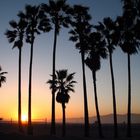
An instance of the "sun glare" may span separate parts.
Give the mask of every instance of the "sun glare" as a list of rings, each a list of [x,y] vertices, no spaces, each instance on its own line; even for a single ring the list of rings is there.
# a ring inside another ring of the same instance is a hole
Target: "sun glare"
[[[22,119],[21,117],[22,121],[23,122],[27,122],[27,115],[22,115]]]

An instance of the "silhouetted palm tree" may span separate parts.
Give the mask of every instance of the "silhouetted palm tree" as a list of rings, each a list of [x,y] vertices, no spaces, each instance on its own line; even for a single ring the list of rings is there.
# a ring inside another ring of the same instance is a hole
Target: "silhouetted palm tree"
[[[26,18],[28,24],[26,30],[26,42],[30,44],[31,45],[30,56],[29,73],[29,91],[28,108],[28,134],[33,134],[33,130],[31,116],[31,104],[32,82],[32,72],[33,56],[33,52],[35,36],[36,34],[40,34],[39,30],[38,29],[38,25],[39,27],[41,13],[40,12],[40,6],[36,6],[26,5],[25,10],[25,14],[24,12],[20,12],[19,15],[19,17]]]
[[[70,40],[74,42],[76,42],[76,47],[79,51],[80,49],[82,65],[83,77],[83,85],[84,101],[84,115],[85,131],[85,136],[89,136],[89,124],[88,109],[87,92],[86,88],[86,84],[85,67],[84,61],[85,59],[85,53],[87,49],[87,45],[85,40],[90,32],[91,28],[91,24],[90,26],[89,22],[91,18],[88,12],[88,9],[89,8],[78,5],[75,5],[73,8],[72,17],[73,17],[71,22],[72,28],[70,32],[69,32],[71,35]]]
[[[102,37],[103,35],[106,42],[106,46],[108,50],[109,54],[110,70],[111,74],[112,88],[113,106],[114,122],[114,137],[118,137],[118,132],[117,117],[116,101],[115,88],[114,74],[113,69],[112,56],[113,50],[116,48],[113,46],[117,45],[119,39],[118,35],[119,35],[117,31],[116,32],[115,22],[113,22],[111,18],[107,17],[106,19],[105,17],[102,23],[100,22],[98,23],[100,24],[94,27],[98,30],[96,31],[99,31],[102,35]]]
[[[7,74],[7,72],[2,72],[2,69],[0,65],[0,88],[5,81],[6,83],[6,76],[5,78],[4,74]]]
[[[52,28],[50,22],[48,11],[49,10],[45,8],[47,8],[46,5],[47,4],[41,4],[40,7],[40,15],[39,13],[40,17],[40,20],[38,28],[39,30],[45,32],[45,33],[51,31]]]
[[[26,26],[27,26],[27,22],[22,18],[20,18],[19,22],[17,22],[13,20],[9,22],[9,23],[12,28],[12,30],[7,30],[5,34],[7,37],[9,41],[9,43],[14,43],[13,46],[13,48],[17,47],[19,50],[19,58],[18,62],[19,60],[18,69],[18,119],[19,131],[22,131],[21,115],[21,58],[22,52],[23,40],[25,32]]]
[[[136,54],[138,51],[139,45],[140,45],[139,41],[136,36],[138,35],[135,29],[136,25],[135,26],[136,21],[137,11],[132,0],[123,0],[124,5],[123,6],[123,13],[122,17],[118,17],[117,20],[117,22],[121,35],[119,44],[123,51],[123,52],[127,54],[128,64],[128,104],[127,121],[127,137],[131,137],[132,136],[131,127],[131,56],[132,54]]]
[[[53,26],[54,24],[54,38],[53,51],[53,55],[52,72],[52,77],[53,81],[56,79],[55,78],[55,71],[56,67],[55,69],[56,57],[56,51],[57,37],[59,33],[62,26],[67,27],[68,27],[69,19],[69,17],[67,11],[69,8],[70,7],[66,4],[66,0],[59,0],[53,1],[55,0],[49,0],[49,5],[46,4],[42,4],[42,7],[46,13],[50,15],[50,19]],[[55,89],[54,82],[53,82],[52,89],[52,108],[51,125],[51,131],[50,133],[55,135],[56,131],[55,126]]]
[[[105,47],[105,40],[104,40],[99,32],[94,32],[90,34],[88,43],[89,45],[89,49],[88,56],[85,61],[86,65],[89,67],[92,72],[93,80],[94,87],[95,101],[95,105],[96,109],[97,117],[99,132],[99,136],[102,137],[103,137],[102,128],[100,116],[98,104],[97,90],[96,81],[96,71],[100,69],[101,65],[101,58],[105,59],[106,57],[107,59],[107,51]]]
[[[75,73],[68,74],[67,70],[58,70],[60,71],[56,71],[55,80],[56,85],[55,88],[57,92],[56,100],[57,102],[62,104],[63,120],[62,132],[62,136],[65,136],[66,132],[66,117],[65,112],[66,106],[65,104],[69,102],[70,97],[68,93],[71,91],[74,92],[74,84],[77,82],[73,80],[74,78]],[[48,83],[51,84],[51,89],[52,87],[52,82],[53,84],[52,80],[49,80]]]
[[[137,40],[140,40],[140,28],[139,28],[140,27],[140,1],[139,0],[134,0],[132,1],[133,3],[132,4],[130,3],[132,8],[133,7],[135,11],[134,13],[134,21],[135,21],[134,32],[135,32],[135,36]],[[133,5],[132,4],[133,4]]]

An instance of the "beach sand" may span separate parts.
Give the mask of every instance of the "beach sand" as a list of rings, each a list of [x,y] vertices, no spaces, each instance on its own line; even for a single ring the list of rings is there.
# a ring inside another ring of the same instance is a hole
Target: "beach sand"
[[[55,136],[51,136],[50,133],[50,124],[41,124],[37,123],[33,124],[33,129],[34,133],[33,136],[28,136],[26,130],[27,132],[27,127],[25,124],[23,127],[23,133],[19,133],[17,124],[13,123],[0,123],[0,140],[101,140],[101,138],[99,138],[98,131],[98,127],[95,125],[90,125],[90,137],[84,137],[84,125],[82,124],[67,124],[66,129],[66,136],[64,137],[61,136],[62,133],[61,128],[61,124],[57,124],[56,127],[56,134]],[[126,125],[122,124],[118,126],[119,130],[119,140],[140,140],[140,125],[138,124],[132,125],[132,138],[126,138]],[[104,138],[102,139],[109,140],[115,140],[115,138],[113,136],[113,125],[107,124],[103,124],[103,130]]]

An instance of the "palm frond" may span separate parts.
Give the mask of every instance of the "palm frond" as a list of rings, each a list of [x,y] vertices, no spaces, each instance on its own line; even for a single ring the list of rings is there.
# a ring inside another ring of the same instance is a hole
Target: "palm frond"
[[[6,82],[6,77],[5,76],[1,76],[0,79],[0,81],[1,83]]]
[[[27,22],[27,21],[21,18],[18,24],[18,26],[21,31],[24,30],[26,29],[24,28],[26,28],[28,23]]]
[[[58,80],[64,80],[67,76],[67,70],[65,69],[57,71],[56,70]]]
[[[69,82],[73,80],[75,73],[73,73],[69,74],[66,78],[66,81]]]
[[[104,26],[101,22],[98,22],[99,25],[92,26],[98,31],[100,31],[104,30],[105,27]]]
[[[111,30],[114,29],[114,23],[110,17],[106,17],[108,18],[104,18],[103,21],[103,22],[106,27],[107,28]]]
[[[24,45],[23,44],[22,40],[18,40],[14,42],[13,49],[16,47],[20,48]]]
[[[71,91],[71,92],[75,92],[75,90],[73,88],[69,87],[67,87],[68,92]]]
[[[10,24],[12,28],[17,28],[18,25],[16,21],[12,20],[8,23]]]
[[[74,42],[78,41],[78,36],[71,36],[69,39],[69,40]]]
[[[21,11],[19,11],[19,13],[17,15],[19,18],[24,19],[26,18],[26,15]]]
[[[28,4],[26,4],[25,7],[26,14],[33,14],[32,13],[32,6]],[[26,15],[26,16],[27,16],[28,15]]]
[[[59,11],[65,4],[66,0],[57,0],[56,3],[56,5]]]
[[[44,32],[49,32],[52,28],[50,22],[50,21],[46,16],[42,19],[41,19],[39,24],[38,29]]]
[[[6,82],[6,77],[4,75],[8,73],[6,72],[0,72],[0,88],[2,85],[2,83]],[[2,71],[1,65],[0,67],[0,71]]]
[[[8,73],[9,72],[1,72],[0,74],[1,76]]]
[[[74,84],[78,82],[73,80],[68,83],[70,84]]]
[[[53,0],[49,0],[49,5],[52,9],[56,9],[56,4]]]
[[[69,33],[73,35],[77,35],[77,34],[74,30],[70,30]]]
[[[17,34],[17,33],[18,32],[14,31],[7,30],[5,33],[6,37],[7,36],[9,43],[11,43],[15,41]]]

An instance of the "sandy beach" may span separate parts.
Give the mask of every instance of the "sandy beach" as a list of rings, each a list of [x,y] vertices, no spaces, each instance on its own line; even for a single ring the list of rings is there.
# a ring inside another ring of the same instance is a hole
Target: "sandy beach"
[[[17,140],[64,140],[62,139],[69,140],[99,140],[102,138],[99,138],[98,133],[98,129],[96,125],[90,125],[90,137],[86,138],[85,136],[84,138],[84,128],[83,124],[68,124],[66,130],[66,136],[64,137],[61,136],[61,124],[57,124],[56,127],[56,134],[55,136],[51,136],[50,133],[50,124],[38,124],[40,123],[33,124],[33,128],[34,132],[33,136],[29,136],[26,134],[26,130],[27,126],[25,124],[23,128],[23,133],[19,133],[17,124],[1,123],[0,124],[0,140],[12,140],[10,139]],[[119,140],[139,140],[140,138],[140,125],[138,124],[132,125],[132,138],[126,138],[126,125],[122,124],[120,125],[119,126]],[[103,126],[103,130],[104,138],[102,139],[108,140],[112,140],[114,139],[113,134],[113,125],[105,124]]]

